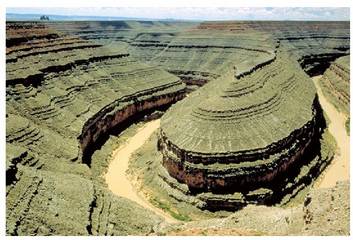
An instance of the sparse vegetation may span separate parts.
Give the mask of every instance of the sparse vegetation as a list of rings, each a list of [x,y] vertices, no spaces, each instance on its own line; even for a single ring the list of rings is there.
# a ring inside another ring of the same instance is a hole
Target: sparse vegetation
[[[35,22],[6,22],[6,235],[164,235],[189,229],[191,234],[221,234],[252,235],[277,234],[346,234],[348,214],[345,187],[312,194],[313,204],[304,207],[315,216],[310,224],[303,225],[301,207],[292,209],[244,205],[250,203],[273,205],[271,197],[289,193],[286,199],[291,203],[297,195],[299,206],[311,189],[306,188],[322,169],[333,154],[333,142],[325,131],[320,142],[321,155],[302,159],[275,187],[271,185],[230,192],[217,191],[204,193],[198,192],[173,178],[163,166],[162,153],[157,150],[157,133],[136,153],[130,165],[130,174],[141,176],[142,190],[151,196],[151,203],[167,212],[182,223],[168,225],[152,211],[143,208],[134,202],[111,193],[102,177],[108,167],[113,151],[135,133],[144,114],[156,111],[152,119],[162,114],[161,110],[188,95],[185,99],[174,105],[162,118],[162,129],[165,139],[159,139],[159,145],[173,143],[176,148],[165,147],[163,154],[183,163],[188,169],[188,178],[197,183],[199,179],[192,176],[192,169],[206,171],[210,180],[216,176],[218,185],[226,184],[228,177],[256,176],[260,178],[263,171],[272,171],[302,149],[309,139],[317,140],[311,132],[318,129],[313,103],[315,92],[303,70],[310,74],[324,67],[328,62],[346,54],[349,47],[349,22],[214,22],[134,21],[70,22],[39,21]],[[347,72],[346,58],[340,58],[330,69],[332,76]],[[339,203],[325,201],[325,214],[318,213],[317,202],[332,195]],[[238,211],[218,211],[219,204],[239,205]],[[347,82],[337,82],[336,90],[346,99]],[[338,219],[328,206],[335,206],[342,219]],[[215,206],[215,213],[207,210],[208,204]],[[326,215],[332,220],[328,226]],[[181,155],[176,149],[186,150]]]
[[[167,212],[173,217],[178,220],[183,221],[189,221],[192,219],[186,215],[181,214],[176,211],[178,210],[173,210],[170,205],[170,203],[164,202],[161,201],[156,198],[153,198],[151,201],[151,203],[157,207],[162,209]]]

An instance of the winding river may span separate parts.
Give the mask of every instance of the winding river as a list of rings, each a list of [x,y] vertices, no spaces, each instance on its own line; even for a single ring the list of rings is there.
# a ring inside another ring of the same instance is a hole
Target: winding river
[[[160,124],[160,120],[158,119],[146,123],[142,127],[138,129],[136,134],[132,137],[122,146],[117,149],[113,152],[113,159],[110,163],[108,170],[105,176],[106,183],[108,184],[108,188],[115,194],[119,196],[124,197],[137,203],[143,207],[152,211],[156,214],[163,218],[166,222],[171,223],[179,222],[178,221],[162,210],[158,208],[153,205],[146,199],[142,195],[138,194],[138,192],[133,185],[127,175],[129,161],[133,153],[138,149],[145,143],[155,130],[159,128]]]
[[[335,156],[331,163],[327,168],[321,175],[315,187],[322,188],[327,188],[332,187],[339,181],[344,181],[349,180],[349,153],[350,149],[349,144],[350,138],[347,133],[345,127],[345,123],[347,119],[347,116],[341,112],[340,112],[327,100],[322,91],[319,82],[322,76],[317,76],[312,78],[317,89],[320,104],[327,115],[330,121],[328,128],[329,132],[335,139],[337,144],[337,148]]]
[[[167,213],[151,204],[145,197],[138,193],[138,191],[133,185],[127,174],[129,161],[133,153],[143,145],[148,139],[160,126],[160,120],[158,119],[146,123],[142,127],[138,129],[137,133],[132,137],[122,146],[117,149],[113,152],[113,159],[110,163],[105,178],[109,189],[115,194],[133,201],[145,208],[150,210],[164,219],[169,223],[174,223],[179,222]],[[327,188],[332,187],[339,181],[349,180],[349,137],[346,132],[345,127],[345,123],[347,116],[337,110],[324,96],[318,82],[322,76],[312,77],[318,92],[319,100],[321,105],[330,120],[328,128],[330,133],[333,135],[337,143],[337,152],[332,162],[322,174],[314,187],[323,188]]]

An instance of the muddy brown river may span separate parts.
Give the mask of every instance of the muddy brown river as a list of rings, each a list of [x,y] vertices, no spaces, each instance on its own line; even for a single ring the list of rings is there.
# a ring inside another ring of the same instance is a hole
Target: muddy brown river
[[[317,181],[316,187],[322,188],[326,188],[333,187],[337,181],[342,181],[349,180],[349,153],[350,149],[349,144],[350,138],[347,133],[345,128],[345,124],[347,117],[346,115],[339,111],[327,100],[323,94],[319,84],[321,77],[322,76],[312,77],[318,92],[319,100],[320,104],[327,115],[330,121],[328,129],[335,139],[337,144],[337,148],[335,156],[331,163],[327,168],[321,175],[318,182]]]

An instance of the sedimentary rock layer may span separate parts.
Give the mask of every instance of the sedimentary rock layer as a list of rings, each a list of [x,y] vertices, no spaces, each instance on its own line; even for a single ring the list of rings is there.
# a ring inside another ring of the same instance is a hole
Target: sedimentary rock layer
[[[94,149],[97,140],[109,134],[110,130],[136,114],[168,105],[178,100],[184,96],[185,85],[175,76],[159,68],[140,63],[117,45],[106,47],[99,43],[92,42],[56,31],[44,24],[20,22],[7,22],[6,88],[6,131],[7,153],[6,165],[7,189],[7,233],[11,235],[48,234],[76,235],[95,234],[129,234],[152,230],[151,226],[149,213],[126,200],[115,197],[93,179],[90,164],[90,156],[85,153],[87,148]],[[132,224],[123,225],[117,219],[126,217],[132,210],[140,217],[139,230]],[[154,224],[158,224],[159,218],[152,217]]]
[[[132,55],[137,56],[143,60],[144,58],[149,64],[159,65],[170,72],[177,75],[188,85],[200,86],[219,77],[228,69],[236,65],[237,71],[241,71],[247,67],[263,62],[270,54],[276,46],[276,42],[272,40],[269,36],[265,34],[250,36],[247,34],[241,34],[237,36],[230,34],[221,34],[212,33],[212,38],[209,37],[210,33],[203,31],[192,30],[194,31],[186,31],[179,34],[166,43],[158,37],[153,43],[148,40],[141,41],[142,35],[139,41],[135,41],[131,43],[130,51]]]
[[[177,104],[162,117],[159,145],[164,155],[163,165],[167,168],[170,175],[187,184],[190,188],[204,191],[223,192],[248,189],[250,190],[257,186],[271,182],[278,174],[285,172],[294,161],[298,160],[303,152],[310,144],[311,140],[318,131],[318,122],[320,118],[317,108],[318,106],[314,86],[303,72],[295,61],[289,61],[287,55],[279,52],[267,64],[245,76],[235,79],[233,75],[227,74],[208,84],[196,94]],[[210,95],[211,90],[214,94]]]
[[[261,186],[280,172],[288,173],[289,163],[301,165],[296,159],[315,143],[319,114],[310,80],[291,59],[297,60],[310,75],[324,70],[336,57],[349,54],[349,24],[345,23],[263,23],[259,22],[222,24],[216,29],[213,23],[130,21],[100,22],[8,22],[6,26],[6,155],[7,235],[72,235],[95,234],[105,235],[148,234],[161,221],[150,212],[125,199],[111,195],[99,181],[100,172],[95,172],[90,156],[100,145],[115,126],[122,126],[138,115],[175,102],[183,97],[186,91],[185,82],[188,86],[188,91],[197,90],[166,115],[162,123],[159,145],[165,156],[165,164],[175,178],[190,183],[191,189],[171,178],[162,166],[158,168],[164,175],[160,183],[168,186],[171,191],[184,191],[183,201],[195,196],[191,191],[199,191],[195,199],[200,208],[217,209],[221,206],[229,209],[249,203],[267,202],[280,192],[299,188],[304,184],[302,178],[298,180],[300,187],[283,177],[276,191],[256,185],[249,176],[256,176]],[[315,171],[321,158],[316,158],[298,172],[291,172],[292,178]],[[229,187],[236,185],[228,180],[254,184],[244,192],[229,191]],[[107,160],[98,154],[94,161]],[[290,54],[274,53],[279,48]],[[294,100],[297,104],[288,106]],[[222,192],[213,191],[219,187]]]
[[[141,60],[155,65],[159,65],[186,80],[187,84],[192,85],[189,89],[193,90],[205,82],[214,78],[205,79],[204,73],[220,75],[228,68],[234,66],[241,69],[243,65],[255,65],[263,61],[261,50],[273,50],[276,40],[287,47],[287,51],[296,58],[307,73],[312,74],[322,73],[335,58],[349,54],[349,22],[328,22],[268,21],[264,22],[258,21],[240,21],[189,23],[185,22],[167,22],[129,21],[115,21],[113,22],[88,22],[72,23],[68,22],[59,24],[53,23],[47,23],[51,26],[65,32],[77,34],[84,38],[106,43],[121,42],[127,43],[125,46],[133,56],[137,56]],[[259,50],[255,51],[245,51],[246,49]],[[189,73],[187,77],[183,76],[185,72]]]
[[[344,22],[321,23],[315,22],[305,24],[277,22],[249,22],[245,23],[225,22],[206,22],[188,33],[189,39],[213,31],[217,32],[217,37],[233,36],[233,44],[239,42],[251,44],[244,48],[249,52],[254,51],[262,52],[261,58],[251,64],[244,61],[223,64],[224,69],[214,81],[206,84],[202,89],[176,105],[166,113],[162,119],[158,145],[163,154],[163,164],[171,176],[188,185],[190,191],[198,194],[201,200],[207,202],[207,207],[211,209],[242,205],[249,201],[237,196],[232,196],[237,192],[243,192],[247,197],[250,192],[263,187],[268,188],[275,181],[279,181],[280,176],[293,172],[296,167],[291,166],[299,165],[304,155],[311,151],[316,152],[318,140],[322,126],[322,116],[313,85],[302,69],[311,75],[324,70],[335,59],[349,52],[348,24]],[[263,48],[253,46],[262,41],[244,41],[250,32],[254,34],[264,33],[263,38],[272,33],[272,40],[263,40],[270,44]],[[254,201],[262,202],[263,196],[254,194]],[[158,57],[171,50],[170,43]],[[269,193],[270,200],[276,198],[275,194]],[[223,41],[223,48],[227,49],[229,45]],[[322,164],[316,161],[317,168]],[[208,45],[211,50],[215,45]]]
[[[75,43],[72,37],[61,36],[58,40],[58,45],[52,42],[42,42],[38,43],[34,40],[11,50],[7,55],[7,99],[11,108],[7,113],[26,117],[38,125],[45,125],[64,139],[68,137],[74,141],[79,136],[83,153],[88,142],[93,144],[99,135],[105,134],[108,130],[137,112],[161,106],[176,101],[182,97],[184,86],[179,79],[158,68],[141,64],[130,58],[128,53],[114,51],[114,48],[105,48],[100,45],[81,40],[77,38]],[[116,115],[115,121],[109,121],[113,115]],[[104,117],[103,127],[99,128],[97,122],[101,125]],[[8,34],[8,39],[11,43],[12,35]],[[87,135],[95,135],[88,140]],[[32,44],[36,48],[29,49]],[[78,42],[80,47],[76,48]],[[15,22],[12,26],[17,26]]]
[[[346,56],[339,58],[331,64],[329,68],[325,71],[320,81],[320,85],[322,86],[324,93],[333,104],[341,111],[349,115],[350,97],[349,87],[350,75],[350,56]]]

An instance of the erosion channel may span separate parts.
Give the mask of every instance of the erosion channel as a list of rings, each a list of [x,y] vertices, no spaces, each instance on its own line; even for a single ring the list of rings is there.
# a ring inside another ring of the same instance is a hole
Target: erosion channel
[[[347,120],[347,116],[341,112],[338,111],[326,98],[323,94],[319,82],[322,76],[317,76],[312,78],[316,86],[319,98],[320,104],[327,115],[329,119],[328,129],[334,138],[337,144],[336,154],[332,162],[322,174],[318,180],[316,186],[320,188],[326,188],[335,186],[336,182],[349,180],[349,145],[350,139],[345,128],[345,123]]]
[[[129,199],[139,204],[145,208],[152,210],[153,212],[162,217],[168,222],[171,223],[177,222],[177,220],[171,217],[160,209],[155,207],[145,199],[142,195],[138,194],[127,174],[128,167],[130,158],[133,153],[144,144],[146,140],[150,137],[153,132],[159,128],[160,124],[160,120],[158,119],[145,123],[145,125],[139,129],[136,134],[132,137],[121,147],[120,147],[113,152],[113,159],[110,164],[107,172],[105,176],[106,181],[110,190],[115,194]]]

